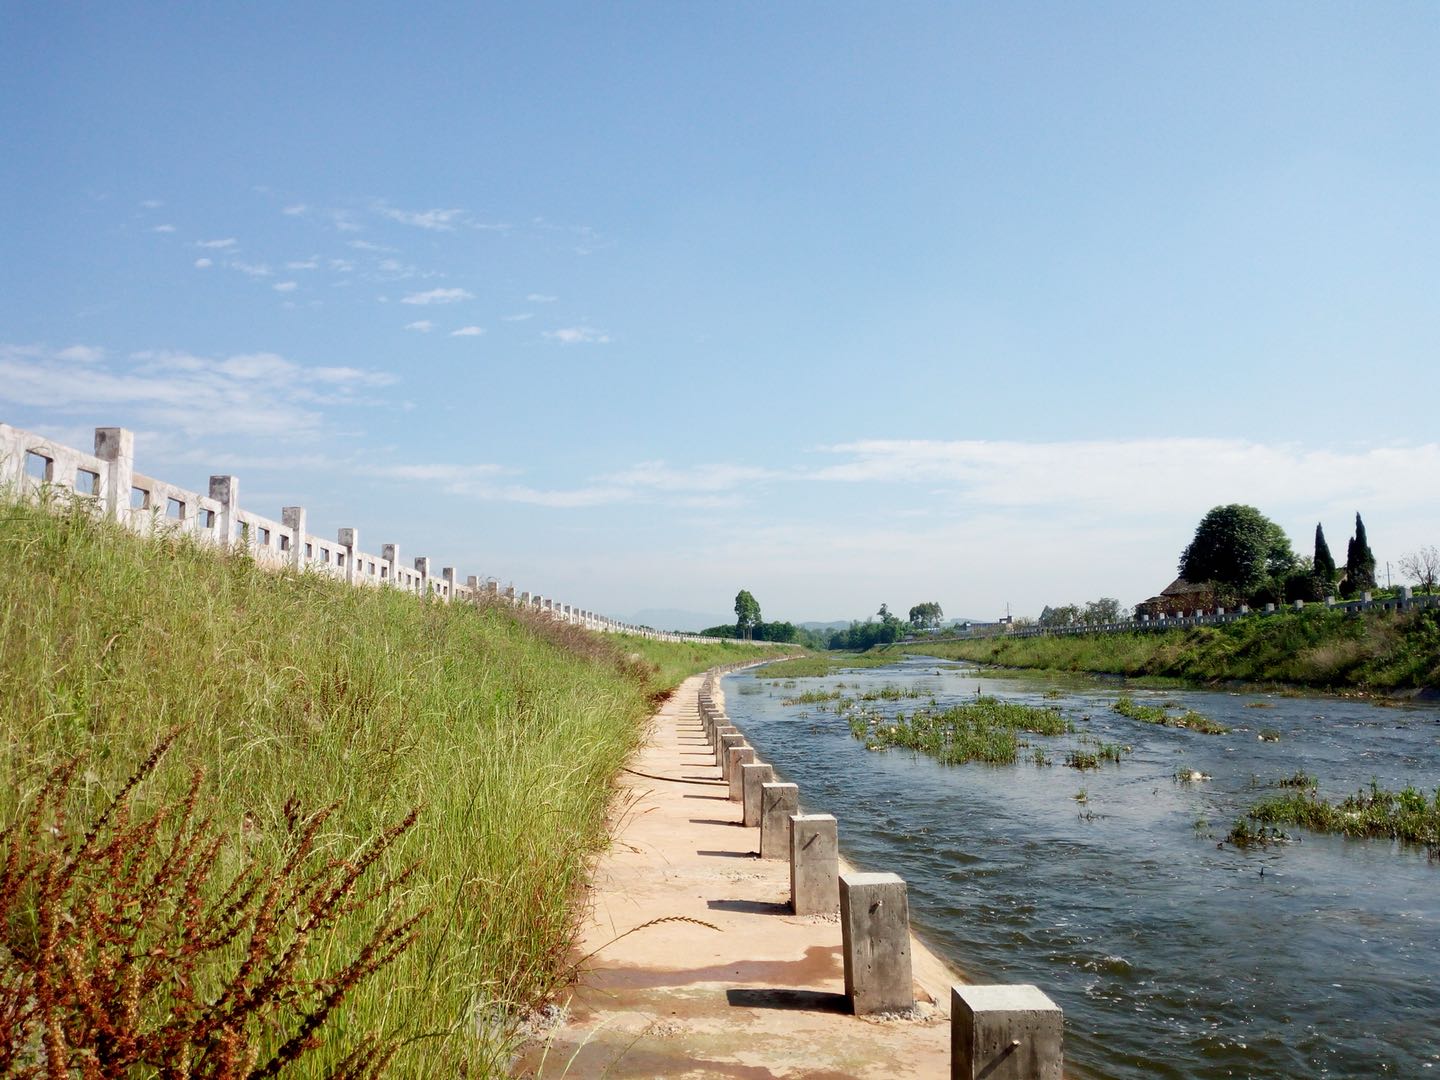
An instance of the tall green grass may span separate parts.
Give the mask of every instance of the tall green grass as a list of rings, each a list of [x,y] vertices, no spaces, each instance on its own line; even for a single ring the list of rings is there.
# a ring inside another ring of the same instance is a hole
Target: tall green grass
[[[337,803],[320,843],[340,858],[419,805],[420,823],[385,853],[387,871],[420,864],[397,905],[429,910],[416,945],[344,1003],[294,1075],[320,1075],[364,1035],[383,1034],[403,1041],[392,1076],[491,1076],[505,1073],[518,1019],[559,987],[567,972],[586,860],[603,845],[615,776],[641,737],[655,698],[690,671],[754,655],[740,647],[613,642],[504,608],[425,602],[393,590],[354,588],[318,576],[264,571],[243,555],[224,555],[184,540],[143,540],[78,510],[0,501],[0,825],[8,824],[54,766],[78,754],[88,755],[69,807],[75,821],[102,804],[170,727],[183,724],[182,735],[141,797],[153,804],[184,799],[193,767],[204,769],[203,810],[226,836],[230,858],[284,844],[287,803],[313,810]],[[338,939],[319,951],[321,961],[356,944]]]
[[[981,639],[933,643],[907,643],[905,651],[1014,667],[1109,673],[1130,676],[1166,676],[1208,682],[1231,680],[1284,683],[1327,688],[1409,689],[1440,686],[1440,613],[1433,609],[1403,613],[1371,612],[1356,616],[1315,606],[1302,611],[1250,617],[1220,626],[1149,632]]]

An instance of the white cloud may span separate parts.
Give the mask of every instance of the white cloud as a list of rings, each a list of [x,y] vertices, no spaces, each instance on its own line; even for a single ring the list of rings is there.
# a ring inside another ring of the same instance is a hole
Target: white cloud
[[[602,477],[604,483],[629,488],[645,488],[668,492],[709,493],[728,491],[746,485],[789,475],[782,471],[769,468],[728,464],[705,464],[684,468],[674,468],[661,461],[641,462],[628,469]]]
[[[58,351],[55,355],[58,360],[87,364],[97,363],[103,360],[105,356],[105,351],[98,347],[77,344]]]
[[[376,212],[392,220],[419,228],[436,231],[453,231],[455,221],[465,212],[459,209],[434,209],[423,211],[406,211],[389,207],[382,203],[375,206]]]
[[[287,216],[300,216],[305,214],[309,208],[306,204],[294,204],[287,206],[282,209],[281,213]]]
[[[463,337],[480,336],[486,333],[485,329],[479,326],[472,325],[463,327],[451,332],[450,336],[455,337]]]
[[[404,329],[425,333],[427,333],[434,329],[434,323],[429,320],[417,320],[406,325]]]
[[[533,293],[527,295],[526,300],[532,303],[551,303],[555,302],[559,299],[557,296]]]
[[[250,277],[261,278],[270,276],[273,272],[267,263],[253,263],[237,260],[233,260],[226,265]]]
[[[352,272],[355,268],[354,262],[350,260],[335,258],[329,259],[329,265],[332,270],[343,273],[347,273]]]
[[[308,259],[292,261],[286,263],[286,268],[290,270],[313,270],[319,268],[319,261],[318,256],[313,256]]]
[[[276,292],[291,292],[298,288],[298,282],[292,280],[275,283],[272,287]]]
[[[171,224],[162,224],[153,227],[151,231],[156,233],[167,234],[173,233],[176,231],[176,227]]]
[[[402,299],[403,303],[416,305],[447,304],[472,299],[473,295],[465,289],[459,288],[437,288],[426,292],[414,293],[406,296]]]
[[[196,247],[207,249],[228,249],[233,247],[237,244],[237,240],[232,237],[217,240],[197,241],[195,244]]]
[[[542,336],[547,340],[565,345],[594,343],[599,344],[608,343],[612,340],[608,334],[588,327],[570,327],[549,331],[544,331]]]
[[[354,249],[371,252],[392,253],[396,252],[398,249],[369,241],[356,239],[348,242],[348,246]]]
[[[237,354],[219,358],[164,351],[140,352],[118,361],[105,360],[103,351],[90,345],[52,351],[39,347],[0,344],[0,403],[63,416],[112,417],[129,427],[148,426],[194,439],[242,435],[287,440],[317,437],[329,427],[328,409],[370,403],[364,394],[397,381],[387,373],[343,367],[315,367],[298,364],[274,353]]]
[[[146,209],[156,209],[160,208],[164,205],[163,201],[156,199],[145,199],[139,205]]]
[[[195,260],[194,265],[197,268],[203,269],[213,266],[213,259],[203,257]]]
[[[534,318],[534,313],[521,313],[519,314],[514,314],[501,317],[501,321],[508,322],[520,322],[527,321]]]

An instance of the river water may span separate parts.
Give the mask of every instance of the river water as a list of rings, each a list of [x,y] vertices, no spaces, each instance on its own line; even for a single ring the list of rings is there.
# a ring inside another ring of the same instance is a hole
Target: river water
[[[1317,777],[1321,794],[1337,799],[1371,783],[1433,791],[1440,782],[1440,708],[1318,696],[1283,696],[1190,690],[1128,691],[1140,704],[1177,703],[1231,726],[1228,735],[1207,735],[1128,720],[1113,711],[1119,684],[1100,680],[1018,676],[916,657],[889,667],[778,682],[759,668],[726,677],[727,710],[764,759],[800,788],[802,810],[836,815],[843,854],[859,868],[897,873],[907,880],[914,929],[972,982],[1036,983],[1065,1010],[1067,1075],[1080,1078],[1440,1076],[1440,862],[1411,846],[1303,833],[1290,843],[1242,851],[1223,841],[1236,817],[1298,769]],[[926,699],[866,703],[887,715],[936,700],[942,708],[982,694],[1062,709],[1079,734],[1052,738],[1028,736],[1055,764],[980,765],[944,766],[911,751],[868,752],[830,705],[783,704],[785,699],[840,685],[849,697],[886,686],[919,691]],[[1121,763],[1081,772],[1062,764],[1082,736],[1132,746]],[[1210,779],[1177,780],[1192,770]]]

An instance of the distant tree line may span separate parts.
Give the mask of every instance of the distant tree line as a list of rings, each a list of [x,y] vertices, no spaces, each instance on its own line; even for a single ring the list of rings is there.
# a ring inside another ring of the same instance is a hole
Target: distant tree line
[[[1087,625],[1098,625],[1119,622],[1130,617],[1130,609],[1122,607],[1116,598],[1103,597],[1082,605],[1070,604],[1044,608],[1036,623],[1042,627],[1061,627]]]

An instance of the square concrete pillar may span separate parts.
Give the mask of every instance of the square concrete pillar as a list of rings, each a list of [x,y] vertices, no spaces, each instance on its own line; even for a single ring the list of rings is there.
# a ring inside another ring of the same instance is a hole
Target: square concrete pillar
[[[738,747],[745,744],[745,737],[738,733],[722,735],[717,746],[717,763],[720,768],[722,778],[728,780],[730,763],[727,755],[729,750],[734,747]]]
[[[952,1032],[951,1077],[957,1080],[1061,1080],[1063,1063],[1063,1015],[1059,1007],[1034,985],[953,985],[951,997]]]
[[[442,570],[442,577],[446,584],[446,601],[453,601],[456,597],[456,589],[458,582],[458,574],[456,568],[452,567],[444,567]]]
[[[774,777],[773,767],[767,763],[756,762],[741,766],[742,780],[742,822],[745,827],[755,827],[760,825],[762,786],[773,781]]]
[[[381,550],[382,558],[388,567],[387,583],[398,588],[400,583],[399,574],[399,545],[391,543],[383,544]]]
[[[738,734],[738,728],[731,724],[726,720],[718,720],[711,728],[711,740],[718,751],[719,741],[725,734]]]
[[[733,802],[743,802],[743,779],[742,766],[753,762],[755,758],[755,752],[753,748],[747,745],[733,747],[728,751],[729,761],[726,775],[729,782],[729,799]]]
[[[351,527],[338,530],[337,541],[340,546],[346,549],[345,577],[348,583],[354,585],[360,576],[360,569],[357,563],[357,551],[359,546],[358,529]]]
[[[214,535],[222,547],[229,548],[235,538],[235,530],[239,512],[239,478],[234,476],[212,475],[209,480],[209,497],[219,502],[221,506]],[[128,508],[130,493],[128,485],[123,494],[124,505]]]
[[[414,568],[420,577],[418,591],[420,595],[428,597],[430,593],[430,557],[415,557],[414,562]]]
[[[94,430],[94,456],[107,463],[101,479],[101,501],[106,517],[118,521],[126,520],[129,512],[134,470],[134,434],[126,428],[106,427]],[[24,467],[24,453],[20,457],[20,467]]]
[[[845,992],[855,1014],[908,1011],[914,1006],[906,882],[897,875],[886,873],[852,873],[839,876],[839,896]]]
[[[789,818],[790,829],[791,895],[792,910],[798,915],[834,913],[838,908],[839,901],[838,884],[839,868],[837,821],[832,814],[795,815]]]
[[[293,532],[290,554],[292,566],[297,570],[303,569],[305,562],[305,553],[307,518],[306,510],[302,507],[282,507],[282,523]]]
[[[768,860],[785,860],[789,858],[789,817],[798,812],[798,785],[791,783],[779,783],[771,782],[760,785],[760,858]]]

